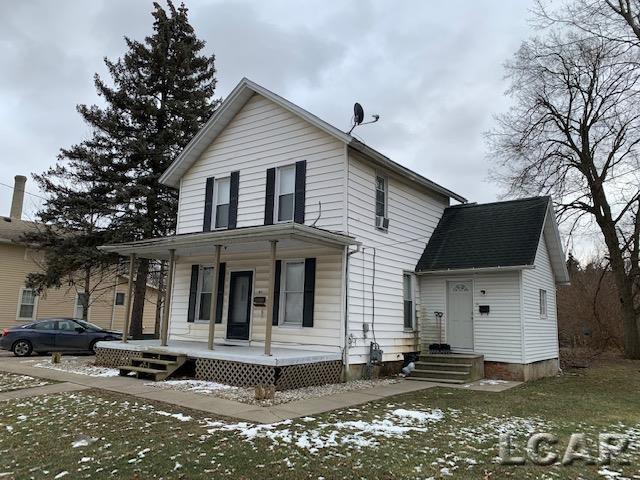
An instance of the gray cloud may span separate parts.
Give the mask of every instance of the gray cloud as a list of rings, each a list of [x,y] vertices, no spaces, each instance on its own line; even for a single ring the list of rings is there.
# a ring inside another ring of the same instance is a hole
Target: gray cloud
[[[488,167],[482,135],[492,124],[492,115],[506,108],[502,64],[530,33],[526,21],[528,2],[506,2],[497,0],[444,2],[334,1],[285,1],[255,2],[187,0],[193,25],[217,58],[219,97],[227,94],[242,76],[248,76],[339,127],[347,130],[354,100],[362,103],[368,113],[380,113],[379,124],[360,127],[354,132],[370,145],[420,173],[475,201],[495,200],[498,188],[485,181]],[[115,58],[124,52],[124,34],[140,40],[151,31],[151,2],[123,0],[56,0],[0,3],[0,141],[4,147],[0,162],[0,183],[12,184],[14,175],[42,171],[54,163],[59,148],[81,141],[88,131],[75,111],[76,103],[97,103],[92,77],[96,71],[104,76],[103,57]],[[8,213],[11,190],[0,185],[0,214]],[[33,214],[40,201],[35,196],[27,200],[27,214]],[[32,181],[27,188],[37,194]]]

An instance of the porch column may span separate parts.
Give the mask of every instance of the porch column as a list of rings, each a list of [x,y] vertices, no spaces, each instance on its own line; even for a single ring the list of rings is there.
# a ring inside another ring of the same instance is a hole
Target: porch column
[[[220,263],[221,245],[215,245],[215,253],[213,265],[214,269],[213,271],[212,288],[210,307],[208,341],[208,349],[213,351],[214,347],[215,324],[216,320],[217,303],[219,284],[219,273]]]
[[[265,331],[265,355],[271,356],[271,340],[272,334],[273,312],[273,307],[275,299],[276,265],[276,254],[277,240],[270,241],[271,247],[270,259],[271,269],[271,276],[269,290],[269,295],[267,301],[267,319]]]
[[[123,331],[123,338],[122,340],[125,344],[128,340],[127,338],[129,333],[131,310],[131,299],[133,294],[134,280],[133,281],[136,256],[136,254],[131,254],[130,257],[128,277],[128,291],[125,303],[125,313]]]
[[[165,293],[163,315],[161,329],[161,346],[167,346],[168,340],[168,331],[169,315],[172,291],[173,277],[175,258],[175,249],[170,249],[169,252],[170,253],[168,266],[167,281],[165,289]]]

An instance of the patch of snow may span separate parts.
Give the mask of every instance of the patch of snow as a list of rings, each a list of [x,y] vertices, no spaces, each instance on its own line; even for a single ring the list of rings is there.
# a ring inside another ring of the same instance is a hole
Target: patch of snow
[[[91,437],[81,437],[72,443],[72,448],[77,448],[89,446],[90,444],[95,443],[98,439],[99,438]]]
[[[614,478],[620,477],[621,473],[620,472],[609,470],[606,466],[604,467],[598,471],[598,474],[604,476],[609,479]]]
[[[192,417],[185,415],[181,413],[172,413],[159,410],[155,412],[159,415],[171,417],[183,422],[184,422],[192,420]]]
[[[69,474],[69,472],[67,471],[62,471],[54,477],[54,480],[62,478]]]
[[[415,420],[421,422],[436,421],[441,421],[444,417],[444,413],[442,410],[436,409],[429,412],[423,411],[401,409],[397,409],[390,413],[395,416]]]
[[[94,365],[87,362],[75,361],[62,361],[61,363],[55,364],[48,362],[41,362],[34,365],[36,367],[49,369],[63,372],[96,377],[115,377],[119,376],[119,370],[114,368],[100,367]]]

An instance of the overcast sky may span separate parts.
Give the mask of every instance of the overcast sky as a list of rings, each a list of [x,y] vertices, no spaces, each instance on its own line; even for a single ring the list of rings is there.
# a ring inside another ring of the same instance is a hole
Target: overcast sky
[[[525,0],[385,1],[241,1],[187,0],[191,20],[199,37],[207,41],[206,52],[215,53],[218,78],[217,96],[224,97],[244,75],[342,129],[348,130],[354,100],[363,104],[366,114],[381,114],[378,124],[359,127],[354,133],[365,142],[404,165],[473,201],[493,201],[499,193],[498,187],[486,181],[489,165],[482,133],[491,127],[494,115],[508,108],[502,64],[532,32],[527,20],[530,2]],[[88,131],[75,110],[76,103],[96,103],[93,73],[105,74],[102,57],[116,58],[125,51],[124,35],[140,40],[151,31],[150,0],[25,0],[0,2],[0,183],[12,186],[14,175],[41,172],[55,163],[58,150],[86,138]],[[12,189],[0,185],[0,215],[8,215]],[[32,218],[40,201],[35,195],[26,196],[25,217]],[[34,194],[40,193],[30,178],[26,189]]]

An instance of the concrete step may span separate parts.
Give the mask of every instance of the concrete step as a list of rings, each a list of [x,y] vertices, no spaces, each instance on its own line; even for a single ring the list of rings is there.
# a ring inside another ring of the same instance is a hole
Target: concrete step
[[[460,384],[464,384],[469,382],[467,380],[459,379],[441,378],[419,377],[410,377],[412,376],[406,378],[407,380],[416,381],[430,382],[435,383]]]
[[[411,372],[411,376],[424,378],[425,377],[431,378],[448,379],[456,379],[467,380],[471,378],[471,372],[467,371],[425,370],[417,370],[417,369]]]
[[[419,362],[436,363],[461,363],[472,364],[475,362],[483,362],[483,355],[475,354],[424,354],[419,357]]]
[[[416,369],[421,370],[454,370],[458,371],[461,370],[465,370],[470,371],[473,365],[470,363],[461,363],[439,362],[425,362],[419,361],[415,363]]]

